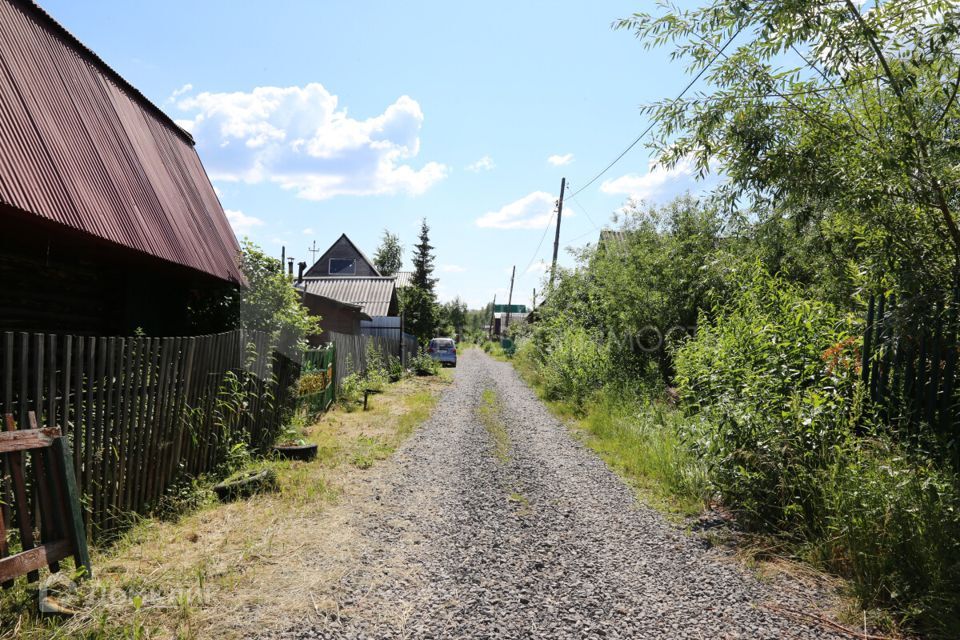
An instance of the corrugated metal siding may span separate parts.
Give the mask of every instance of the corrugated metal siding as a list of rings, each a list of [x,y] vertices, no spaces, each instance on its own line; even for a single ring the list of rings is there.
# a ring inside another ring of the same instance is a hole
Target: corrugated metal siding
[[[6,204],[108,241],[230,281],[243,282],[236,258],[239,246],[189,137],[143,103],[143,97],[119,86],[111,78],[113,73],[92,59],[85,48],[65,36],[32,5],[14,0],[0,0],[0,143],[0,198]]]
[[[391,303],[394,296],[395,286],[393,277],[331,277],[323,278],[304,279],[302,285],[307,293],[325,297],[344,302],[360,305],[365,313],[371,316],[385,316],[389,315]]]

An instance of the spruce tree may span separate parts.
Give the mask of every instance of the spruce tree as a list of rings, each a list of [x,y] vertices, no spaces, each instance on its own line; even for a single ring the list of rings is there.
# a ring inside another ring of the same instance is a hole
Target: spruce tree
[[[433,246],[429,242],[429,228],[425,219],[423,218],[417,244],[414,248],[413,262],[414,270],[412,278],[412,284],[431,294],[431,299],[434,295],[434,286],[437,280],[432,277],[434,266]]]
[[[432,277],[434,257],[432,252],[433,248],[429,240],[429,228],[424,218],[422,222],[418,241],[414,248],[413,262],[414,268],[411,285],[402,290],[401,300],[406,326],[409,332],[417,337],[420,342],[424,343],[433,337],[439,320],[438,307],[434,290],[436,279]]]

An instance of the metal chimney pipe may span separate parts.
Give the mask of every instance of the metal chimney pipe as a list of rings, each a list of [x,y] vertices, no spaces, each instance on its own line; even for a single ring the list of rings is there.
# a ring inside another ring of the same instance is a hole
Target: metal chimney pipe
[[[302,261],[298,263],[298,273],[297,282],[300,283],[303,281],[303,277],[307,266],[307,262]]]

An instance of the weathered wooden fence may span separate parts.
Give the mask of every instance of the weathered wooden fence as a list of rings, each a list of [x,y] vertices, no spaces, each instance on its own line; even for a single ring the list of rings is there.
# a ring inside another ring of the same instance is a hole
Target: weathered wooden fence
[[[200,475],[221,463],[231,444],[243,441],[256,448],[269,445],[295,401],[293,386],[300,372],[299,355],[290,339],[271,340],[266,333],[241,331],[195,337],[93,337],[14,333],[0,334],[0,412],[13,414],[21,425],[26,425],[28,411],[35,411],[40,424],[59,426],[72,443],[73,468],[85,503],[85,526],[95,535],[114,529],[125,512],[145,512],[180,474]]]
[[[960,403],[958,399],[958,331],[959,327],[957,296],[956,292],[946,298],[926,306],[919,321],[916,308],[899,303],[894,295],[871,297],[869,301],[860,372],[867,394],[886,420],[908,433],[923,423],[951,444],[955,451],[955,457],[960,456],[960,446],[956,441],[960,431]],[[960,457],[956,461],[960,469]]]

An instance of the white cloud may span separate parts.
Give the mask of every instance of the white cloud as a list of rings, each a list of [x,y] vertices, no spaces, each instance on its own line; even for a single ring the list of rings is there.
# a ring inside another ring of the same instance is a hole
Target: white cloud
[[[309,200],[322,200],[340,195],[364,195],[421,194],[446,176],[450,170],[443,164],[429,161],[417,169],[406,162],[420,154],[420,130],[425,119],[418,103],[408,96],[401,96],[380,115],[361,120],[351,118],[336,96],[317,82],[300,87],[258,87],[249,92],[209,93],[182,96],[176,105],[188,118],[177,121],[192,133],[211,178],[222,181],[273,182]]]
[[[315,234],[315,231],[311,228],[304,228],[301,235],[310,236]]]
[[[237,236],[249,235],[253,228],[261,226],[264,224],[263,220],[243,213],[242,211],[227,209],[225,212],[227,218]]]
[[[554,166],[563,166],[568,165],[573,162],[574,156],[571,152],[563,155],[557,154],[549,156],[547,160],[548,163]]]
[[[600,188],[602,192],[609,194],[624,194],[638,200],[650,200],[662,196],[678,195],[696,186],[696,168],[692,159],[685,158],[669,169],[651,163],[647,173],[642,175],[636,174],[628,174],[615,179],[603,182]]]
[[[492,158],[488,154],[477,160],[477,161],[466,166],[466,170],[476,173],[482,171],[489,171],[494,169],[496,165]]]
[[[452,264],[444,264],[446,265],[441,265],[440,269],[442,272],[453,273],[457,273],[466,271],[466,268],[458,265]]]
[[[179,88],[173,91],[167,99],[167,102],[173,102],[177,98],[182,95],[188,93],[193,90],[193,85],[189,83],[186,83]]]
[[[537,191],[506,205],[499,210],[486,212],[475,221],[476,225],[483,228],[512,229],[543,229],[551,219],[555,208],[556,196],[542,191]]]

